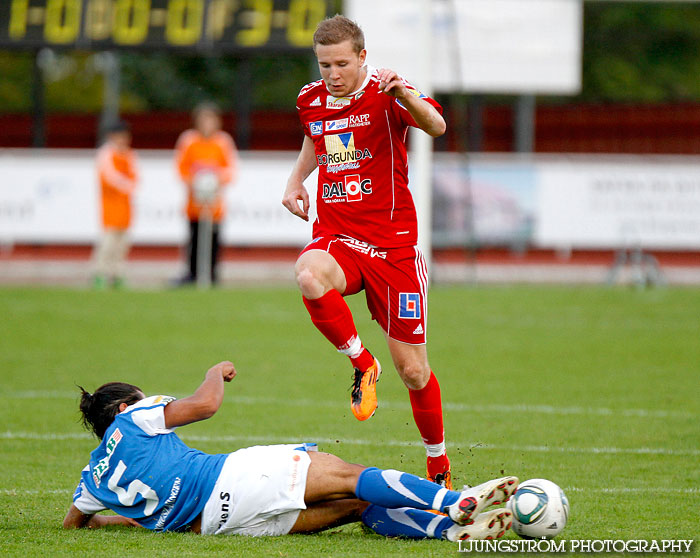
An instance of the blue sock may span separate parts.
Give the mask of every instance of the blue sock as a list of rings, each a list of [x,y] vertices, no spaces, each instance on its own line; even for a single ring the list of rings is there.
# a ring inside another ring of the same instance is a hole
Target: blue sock
[[[372,467],[364,470],[359,476],[355,491],[356,496],[360,499],[387,508],[398,508],[407,507],[425,510],[431,509],[443,511],[445,507],[454,504],[459,498],[460,493],[448,490],[434,483],[411,474],[393,470],[382,470]]]
[[[375,505],[371,505],[362,513],[362,522],[368,527],[378,534],[389,537],[403,537],[420,539],[427,538],[441,538],[443,532],[454,524],[450,518],[432,512],[410,508],[389,509]]]

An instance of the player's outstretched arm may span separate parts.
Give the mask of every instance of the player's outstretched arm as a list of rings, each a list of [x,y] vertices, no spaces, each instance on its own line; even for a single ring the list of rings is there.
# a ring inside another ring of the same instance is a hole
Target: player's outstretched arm
[[[224,391],[224,382],[231,382],[236,375],[235,366],[227,360],[214,366],[207,371],[205,379],[193,395],[170,403],[164,409],[165,426],[170,429],[206,419],[214,415],[222,403]]]
[[[128,526],[141,527],[135,520],[118,515],[107,515],[85,514],[78,509],[75,505],[71,505],[63,521],[63,529],[69,529],[88,528],[93,529],[100,528],[109,525],[123,525]]]
[[[381,69],[377,71],[380,82],[379,89],[385,93],[398,99],[409,112],[418,125],[418,127],[428,134],[433,137],[437,137],[443,134],[446,130],[446,124],[444,119],[440,113],[429,103],[410,93],[401,78],[393,71],[389,69]]]
[[[309,220],[308,213],[310,204],[308,193],[303,184],[304,180],[310,175],[317,166],[313,142],[310,138],[305,136],[302,147],[294,167],[287,183],[283,197],[282,203],[290,212],[306,221]]]

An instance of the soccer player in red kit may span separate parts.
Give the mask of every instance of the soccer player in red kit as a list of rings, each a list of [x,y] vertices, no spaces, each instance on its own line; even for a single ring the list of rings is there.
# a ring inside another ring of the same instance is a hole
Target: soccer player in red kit
[[[295,265],[296,278],[312,322],[337,349],[349,357],[355,370],[350,406],[358,421],[370,418],[377,408],[376,383],[382,371],[379,363],[363,345],[344,297],[365,290],[369,310],[384,332],[394,364],[409,392],[414,418],[427,451],[427,477],[450,488],[451,482],[450,465],[446,454],[440,388],[428,362],[426,346],[427,268],[417,244],[417,217],[409,187],[405,141],[409,125],[417,127],[434,137],[442,135],[446,128],[439,103],[421,93],[390,69],[375,69],[365,65],[364,33],[355,22],[338,15],[320,22],[313,38],[322,80],[303,86],[296,102],[305,137],[283,197],[283,206],[299,217],[308,221],[309,197],[303,182],[318,166],[317,217],[313,224],[313,241],[304,248]]]

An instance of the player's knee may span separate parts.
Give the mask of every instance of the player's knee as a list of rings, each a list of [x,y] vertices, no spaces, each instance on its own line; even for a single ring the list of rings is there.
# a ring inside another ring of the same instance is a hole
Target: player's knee
[[[415,390],[423,388],[428,383],[430,376],[430,369],[426,366],[414,363],[406,363],[397,367],[399,374],[407,388]]]
[[[312,268],[304,266],[295,270],[296,272],[296,280],[299,288],[303,295],[308,298],[317,298],[323,294],[323,287],[322,282],[318,274]]]

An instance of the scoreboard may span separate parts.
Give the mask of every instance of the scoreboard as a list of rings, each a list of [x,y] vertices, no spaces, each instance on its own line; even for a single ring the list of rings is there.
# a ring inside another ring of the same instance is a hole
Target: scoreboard
[[[95,50],[131,48],[148,50],[171,49],[240,53],[252,49],[283,51],[306,49],[312,46],[312,36],[318,22],[331,14],[336,2],[327,0],[0,0],[0,49],[35,49],[44,47]]]

